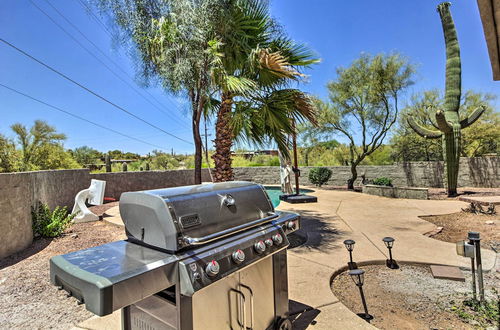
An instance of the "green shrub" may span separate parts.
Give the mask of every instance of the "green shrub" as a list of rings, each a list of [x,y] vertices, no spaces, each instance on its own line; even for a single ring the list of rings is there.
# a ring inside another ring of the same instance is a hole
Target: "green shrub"
[[[39,202],[37,206],[32,208],[31,215],[32,213],[32,219],[33,233],[35,237],[47,237],[51,238],[60,236],[64,231],[65,229],[69,227],[75,215],[69,214],[66,207],[56,207],[52,212],[46,204]]]
[[[374,185],[387,186],[392,187],[392,180],[386,177],[381,177],[374,179],[373,182]]]
[[[310,182],[320,187],[327,182],[330,178],[333,172],[329,169],[324,167],[315,167],[317,168],[312,168],[309,173],[309,178]]]

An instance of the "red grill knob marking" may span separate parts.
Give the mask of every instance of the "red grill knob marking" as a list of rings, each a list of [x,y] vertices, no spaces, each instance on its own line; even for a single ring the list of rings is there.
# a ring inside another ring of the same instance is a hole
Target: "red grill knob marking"
[[[272,238],[272,239],[276,245],[279,245],[283,243],[283,239],[282,235],[278,233],[278,234],[273,235]]]
[[[220,269],[220,267],[217,261],[216,260],[212,260],[212,261],[208,263],[205,269],[206,272],[208,276],[212,277],[217,275],[219,273]]]
[[[233,252],[232,257],[233,261],[238,264],[242,263],[245,259],[245,253],[240,249],[236,250],[238,251]]]
[[[255,251],[259,254],[263,253],[266,249],[266,245],[262,240],[255,243],[254,247]]]

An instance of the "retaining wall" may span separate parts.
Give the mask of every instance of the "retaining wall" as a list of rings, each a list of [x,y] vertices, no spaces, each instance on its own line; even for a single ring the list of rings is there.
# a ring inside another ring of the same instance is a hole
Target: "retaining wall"
[[[52,208],[56,206],[67,206],[70,211],[73,206],[75,195],[81,190],[88,188],[92,178],[107,181],[105,196],[118,199],[122,192],[194,184],[194,175],[192,170],[133,172],[125,172],[90,174],[88,169],[79,169],[77,170],[59,170],[0,174],[0,259],[25,248],[31,244],[33,236],[31,224],[31,208],[39,201],[47,204]],[[202,181],[210,181],[209,173],[205,169],[202,173]]]
[[[367,180],[372,180],[378,177],[387,177],[391,179],[394,186],[409,187],[434,187],[439,188],[444,186],[446,179],[446,174],[445,167],[443,162],[436,161],[434,162],[413,162],[399,163],[392,165],[366,166],[357,166],[358,178],[354,185],[361,185],[361,175],[365,174]],[[460,187],[500,187],[500,176],[499,172],[500,162],[500,157],[484,157],[479,158],[461,158],[458,182]],[[238,180],[246,180],[253,181],[264,184],[280,184],[279,167],[247,167],[247,168],[235,168],[235,178]],[[326,185],[341,186],[346,185],[347,180],[351,175],[349,166],[325,166],[332,170],[332,176]],[[311,167],[301,167],[300,185],[310,185],[308,177]]]
[[[32,240],[31,217],[31,207],[38,201],[48,204],[52,208],[56,206],[67,206],[71,209],[77,192],[88,187],[92,178],[106,181],[106,197],[118,198],[122,192],[194,184],[193,170],[127,172],[90,174],[86,168],[78,170],[64,170],[12,173],[0,174],[0,259],[28,246]],[[411,162],[384,166],[358,166],[359,177],[364,173],[369,180],[383,176],[391,178],[394,186],[433,187],[442,187],[445,176],[445,170],[442,162]],[[500,157],[487,157],[483,158],[461,158],[459,181],[460,186],[479,187],[500,187],[499,171]],[[279,167],[235,168],[235,179],[252,181],[264,184],[280,184]],[[333,173],[328,185],[343,186],[350,175],[350,169],[346,166],[329,166]],[[309,170],[313,167],[302,167],[300,181],[302,185],[310,184],[308,178]],[[202,181],[211,181],[207,171],[203,170]],[[355,184],[361,185],[361,177]]]
[[[428,188],[403,187],[393,187],[373,185],[369,184],[362,187],[362,192],[368,194],[380,196],[394,198],[415,199],[428,200]]]

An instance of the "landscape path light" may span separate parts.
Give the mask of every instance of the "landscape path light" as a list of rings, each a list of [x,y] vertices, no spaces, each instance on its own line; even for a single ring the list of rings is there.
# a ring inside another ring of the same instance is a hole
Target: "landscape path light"
[[[395,239],[391,237],[384,237],[383,240],[384,244],[385,244],[389,251],[389,259],[386,260],[386,266],[392,269],[398,269],[399,267],[394,259],[393,260],[392,253],[392,248],[394,244]]]
[[[373,317],[373,316],[369,314],[363,290],[364,279],[364,275],[365,271],[361,269],[355,269],[349,271],[349,276],[350,274],[351,278],[356,285],[359,289],[360,294],[364,310],[364,313],[358,313],[357,315],[366,320],[366,321],[370,321]]]
[[[350,270],[358,268],[357,267],[357,265],[354,261],[353,263],[352,252],[354,248],[355,242],[355,241],[351,239],[348,239],[343,242],[346,248],[349,252],[350,262],[348,262],[348,266]]]
[[[478,232],[469,232],[468,235],[469,242],[470,242],[474,244],[475,256],[476,266],[478,277],[478,283],[480,302],[484,302],[484,286],[483,279],[482,262],[480,244],[480,233]]]

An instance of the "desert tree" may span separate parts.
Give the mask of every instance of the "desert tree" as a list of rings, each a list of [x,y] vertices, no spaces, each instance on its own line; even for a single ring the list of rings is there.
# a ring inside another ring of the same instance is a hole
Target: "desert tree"
[[[2,134],[0,134],[0,172],[12,172],[16,171],[19,167],[19,154],[16,149],[15,145],[13,141]]]
[[[58,132],[54,127],[41,120],[36,120],[33,126],[28,129],[25,125],[18,123],[13,124],[11,127],[16,136],[16,142],[20,147],[22,160],[20,169],[24,171],[36,169],[45,169],[45,166],[37,166],[41,163],[46,163],[46,157],[52,155],[50,151],[54,151],[54,148],[60,147],[61,142],[66,139],[66,135]]]
[[[138,77],[145,85],[159,83],[167,93],[188,97],[189,103],[195,152],[195,172],[194,179],[195,183],[201,183],[202,143],[200,132],[200,124],[201,118],[208,104],[211,92],[211,74],[214,62],[210,47],[217,40],[214,29],[213,22],[221,21],[218,17],[221,13],[221,2],[216,0],[193,1],[186,0],[96,0],[97,5],[103,14],[109,16],[118,28],[117,41],[129,50],[136,64]]]
[[[366,157],[370,155],[382,145],[391,128],[397,120],[399,112],[401,96],[412,83],[413,67],[404,57],[398,54],[386,55],[381,54],[374,56],[363,54],[348,67],[337,69],[337,79],[328,83],[329,101],[317,100],[318,124],[317,132],[324,135],[341,135],[346,139],[349,146],[349,164],[352,176],[347,180],[348,189],[354,189],[354,183],[358,176],[357,167]]]

